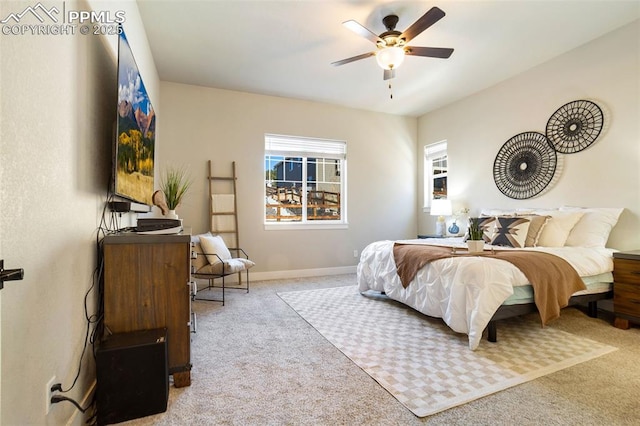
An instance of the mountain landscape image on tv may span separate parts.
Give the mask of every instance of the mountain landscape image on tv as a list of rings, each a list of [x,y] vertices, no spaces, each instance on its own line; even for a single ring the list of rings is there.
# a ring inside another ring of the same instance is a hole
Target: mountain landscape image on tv
[[[123,29],[119,35],[118,52],[118,92],[117,123],[114,176],[114,190],[115,194],[132,201],[145,204],[152,205],[152,195],[154,191],[154,157],[156,117],[125,34]]]

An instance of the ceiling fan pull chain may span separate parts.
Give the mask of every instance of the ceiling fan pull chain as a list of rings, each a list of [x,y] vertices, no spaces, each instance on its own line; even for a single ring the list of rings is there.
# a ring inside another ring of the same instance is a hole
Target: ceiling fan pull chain
[[[390,91],[390,99],[393,99],[393,96],[391,82],[390,84],[389,82],[388,87]]]

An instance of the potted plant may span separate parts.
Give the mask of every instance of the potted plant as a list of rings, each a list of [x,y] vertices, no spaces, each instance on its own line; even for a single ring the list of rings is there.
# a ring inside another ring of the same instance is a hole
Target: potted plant
[[[184,167],[178,168],[168,167],[163,173],[161,177],[161,190],[164,194],[166,205],[169,211],[168,214],[169,217],[177,218],[175,211],[182,201],[187,192],[190,187],[192,182],[187,173]]]
[[[468,235],[467,244],[469,252],[479,252],[483,251],[484,247],[484,232],[481,226],[480,227],[481,218],[476,217],[474,218],[469,218]]]

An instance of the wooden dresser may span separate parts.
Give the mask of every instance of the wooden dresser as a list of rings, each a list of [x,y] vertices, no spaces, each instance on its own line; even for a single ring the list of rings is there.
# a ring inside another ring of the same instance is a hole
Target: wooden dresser
[[[104,264],[104,318],[105,332],[118,333],[166,327],[167,331],[169,375],[173,375],[174,387],[190,386],[190,359],[191,306],[190,289],[190,255],[191,237],[188,233],[172,235],[143,235],[132,233],[122,233],[106,236],[103,242]]]
[[[630,328],[629,321],[640,323],[640,250],[621,252],[614,253],[614,308],[615,318],[614,325],[618,328],[626,329]]]

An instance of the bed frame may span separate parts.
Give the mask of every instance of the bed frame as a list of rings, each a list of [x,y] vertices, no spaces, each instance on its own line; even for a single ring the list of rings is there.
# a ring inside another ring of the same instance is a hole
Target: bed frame
[[[529,303],[525,304],[505,305],[500,306],[493,316],[486,328],[488,341],[493,342],[497,342],[497,321],[522,315],[537,312],[536,303]],[[597,318],[598,312],[597,302],[601,300],[613,298],[613,291],[607,291],[609,292],[582,295],[574,296],[570,298],[568,306],[573,306],[587,303],[587,315],[593,318]]]

